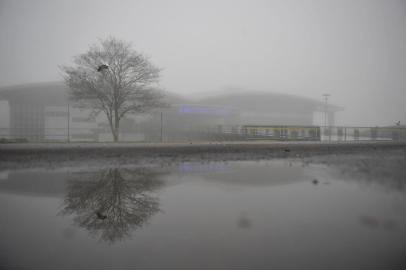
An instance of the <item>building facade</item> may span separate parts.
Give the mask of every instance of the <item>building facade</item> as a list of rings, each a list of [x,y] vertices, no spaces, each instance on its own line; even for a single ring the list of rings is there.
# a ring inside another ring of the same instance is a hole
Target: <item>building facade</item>
[[[166,93],[165,102],[171,105],[167,108],[158,109],[150,114],[138,116],[133,116],[123,119],[120,136],[123,141],[181,141],[195,139],[207,139],[207,135],[214,130],[226,130],[230,128],[235,129],[242,126],[274,126],[278,125],[291,126],[312,126],[314,122],[314,114],[327,108],[322,102],[307,98],[275,93],[251,91],[219,95],[194,101],[172,93]],[[102,114],[94,118],[89,118],[89,111],[79,109],[70,104],[67,97],[67,87],[61,82],[50,82],[14,86],[0,88],[0,99],[6,100],[9,105],[9,123],[8,134],[0,134],[0,137],[23,139],[29,141],[111,141],[112,137],[106,119]],[[328,106],[329,123],[334,124],[334,114],[343,108],[332,105]]]

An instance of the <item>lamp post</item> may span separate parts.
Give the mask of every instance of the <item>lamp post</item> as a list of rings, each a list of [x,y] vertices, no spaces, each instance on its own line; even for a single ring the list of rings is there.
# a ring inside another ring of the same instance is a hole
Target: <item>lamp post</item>
[[[322,95],[324,100],[324,121],[323,126],[324,124],[324,129],[326,130],[328,123],[328,99],[331,95],[327,93],[326,93]],[[331,136],[330,127],[328,127],[329,141],[331,140]]]
[[[327,122],[328,116],[328,98],[332,95],[328,94],[323,94],[324,104],[324,121],[323,125],[326,126],[327,126],[328,120]]]
[[[69,144],[70,140],[70,106],[68,102],[67,107],[67,141]]]
[[[160,115],[160,140],[162,144],[163,141],[163,113],[161,110]]]

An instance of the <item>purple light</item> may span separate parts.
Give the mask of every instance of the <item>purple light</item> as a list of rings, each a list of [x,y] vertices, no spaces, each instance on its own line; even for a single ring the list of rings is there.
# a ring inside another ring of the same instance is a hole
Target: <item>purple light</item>
[[[192,114],[211,115],[215,115],[222,116],[229,115],[230,113],[229,109],[214,107],[193,106],[182,106],[180,107],[179,108],[179,113],[182,114]]]

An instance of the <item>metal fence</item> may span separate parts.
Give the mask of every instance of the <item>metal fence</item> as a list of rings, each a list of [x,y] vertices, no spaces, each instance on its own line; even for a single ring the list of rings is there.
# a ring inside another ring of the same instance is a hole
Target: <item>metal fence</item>
[[[324,141],[406,141],[406,127],[368,127],[336,127],[321,127],[322,133],[321,140]]]
[[[0,128],[0,140],[4,141],[15,142],[49,142],[74,141],[76,140],[81,141],[97,141],[100,133],[105,132],[103,129],[76,128],[36,128],[24,127],[22,128]]]
[[[406,141],[406,127],[351,127],[337,126],[331,127],[309,126],[273,125],[216,125],[218,126],[202,127],[201,129],[183,130],[173,135],[171,135],[169,130],[159,130],[147,133],[142,130],[124,130],[120,135],[122,141],[147,141],[152,142],[167,141],[189,141],[193,140],[210,141],[263,140],[288,141],[329,141],[333,142],[348,141]],[[108,141],[113,139],[108,128],[47,128],[43,129],[24,127],[26,128],[0,128],[0,142],[89,142]]]
[[[242,125],[238,126],[217,126],[216,128],[212,128],[210,133],[215,136],[218,135],[220,140],[222,138],[225,140],[286,140],[309,141],[320,141],[321,135],[320,127],[314,126],[293,126],[271,125],[267,126],[259,125]]]
[[[211,134],[217,134],[219,139],[228,140],[228,139],[253,140],[304,141],[330,141],[334,142],[345,141],[406,141],[406,127],[357,127],[333,126],[329,127],[323,126],[303,126],[281,125],[271,125],[267,126],[257,125],[244,125],[240,126],[219,126],[211,130]]]

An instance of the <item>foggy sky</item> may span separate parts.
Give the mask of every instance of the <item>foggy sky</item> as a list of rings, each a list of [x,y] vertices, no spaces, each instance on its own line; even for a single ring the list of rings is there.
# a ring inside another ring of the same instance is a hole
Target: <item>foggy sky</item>
[[[0,0],[0,86],[22,83],[61,80],[58,65],[70,64],[73,56],[83,52],[99,38],[114,36],[132,42],[136,49],[151,56],[152,62],[163,68],[161,86],[168,91],[189,95],[211,93],[229,87],[241,87],[250,90],[265,90],[305,96],[321,100],[322,93],[330,93],[332,103],[345,107],[345,111],[339,114],[337,124],[354,125],[380,125],[391,124],[399,120],[406,125],[406,0],[341,0],[333,1],[321,0],[273,1],[167,0],[88,1],[78,0],[61,1],[53,0]]]

